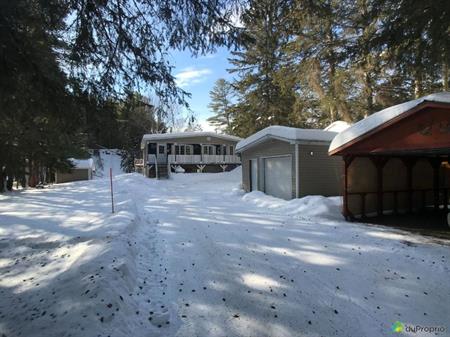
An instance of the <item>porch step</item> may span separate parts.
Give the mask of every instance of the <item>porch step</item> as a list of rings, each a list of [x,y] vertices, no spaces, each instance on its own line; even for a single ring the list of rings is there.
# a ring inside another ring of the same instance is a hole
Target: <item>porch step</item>
[[[157,178],[158,179],[162,179],[166,178],[167,179],[169,175],[168,172],[168,166],[166,165],[158,165]]]

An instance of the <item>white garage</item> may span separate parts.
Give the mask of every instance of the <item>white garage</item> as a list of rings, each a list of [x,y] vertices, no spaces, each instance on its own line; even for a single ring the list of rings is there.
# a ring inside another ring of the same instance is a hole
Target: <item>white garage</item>
[[[332,139],[336,136],[336,132],[313,129],[302,129],[280,126],[271,126],[258,132],[239,142],[236,147],[236,152],[241,156],[242,166],[242,188],[248,192],[258,190],[275,197],[287,200],[308,195],[315,195],[332,196],[341,195],[342,179],[341,181],[343,165],[339,158],[328,157],[328,149]]]
[[[291,156],[282,156],[276,157],[264,158],[264,181],[265,193],[280,198],[288,200],[292,198],[292,160]]]

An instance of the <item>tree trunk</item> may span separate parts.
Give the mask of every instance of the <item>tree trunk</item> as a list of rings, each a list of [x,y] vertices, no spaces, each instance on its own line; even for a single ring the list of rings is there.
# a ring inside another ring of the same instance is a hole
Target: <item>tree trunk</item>
[[[333,122],[337,120],[336,114],[336,110],[334,105],[331,105],[329,110],[330,118],[331,122]]]
[[[418,71],[414,80],[414,95],[416,99],[421,97],[422,95],[423,97],[423,84],[422,75],[420,71]]]
[[[423,66],[422,62],[423,56],[423,44],[419,43],[417,52],[416,57],[416,62],[414,70],[414,94],[416,99],[421,97],[422,95],[423,97]]]
[[[38,176],[36,166],[33,162],[34,161],[30,160],[29,168],[30,176],[28,182],[28,186],[31,187],[36,187],[38,179]]]
[[[366,70],[364,74],[365,87],[366,95],[366,109],[367,109],[364,117],[367,117],[368,115],[372,114],[374,110],[373,93],[372,79],[368,71]]]
[[[443,86],[443,91],[448,91],[449,89],[449,66],[447,62],[445,62],[443,66],[443,72],[442,76]]]
[[[8,191],[12,191],[13,187],[13,176],[9,175],[7,177],[6,187]]]
[[[0,193],[3,193],[5,189],[5,178],[4,169],[3,171],[2,166],[0,166]]]

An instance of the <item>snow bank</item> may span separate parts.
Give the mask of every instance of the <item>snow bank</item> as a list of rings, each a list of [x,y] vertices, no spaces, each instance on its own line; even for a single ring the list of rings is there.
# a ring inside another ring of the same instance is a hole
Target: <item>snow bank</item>
[[[304,219],[317,219],[340,220],[344,220],[341,214],[342,197],[307,196],[302,198],[289,200],[288,201],[270,196],[258,191],[254,191],[243,196],[243,200],[264,209],[272,211],[286,215],[298,217]]]
[[[133,200],[133,190],[145,184],[145,178],[138,175],[121,175],[114,180],[115,194],[115,213],[111,215],[111,209],[108,180],[104,179],[62,184],[41,190],[30,190],[0,195],[0,267],[1,271],[0,286],[0,335],[13,336],[65,336],[69,333],[73,336],[83,336],[94,331],[107,335],[125,336],[137,323],[128,317],[135,315],[137,300],[131,296],[136,286],[136,257],[138,253],[135,245],[136,231],[135,227],[136,211]],[[105,328],[107,322],[111,323]]]
[[[209,184],[215,180],[214,188],[217,193],[222,193],[224,196],[237,198],[249,204],[247,207],[255,207],[272,212],[299,218],[306,219],[344,220],[341,213],[342,205],[342,197],[307,196],[299,199],[287,200],[277,198],[258,191],[247,193],[243,190],[241,185],[242,173],[242,167],[240,166],[231,171],[222,173],[198,173],[172,174],[171,178],[175,183],[180,184],[184,187],[195,185],[200,186],[204,184]]]
[[[241,180],[242,172],[241,166],[239,166],[234,169],[230,171],[225,172],[213,173],[178,173],[170,175],[171,180],[188,184],[195,184],[205,182],[209,182],[214,179],[217,183],[217,188],[224,189],[228,189],[231,185],[231,187],[235,187],[239,185]]]
[[[185,173],[185,168],[184,170],[181,166],[177,166],[175,169],[175,172],[178,173]]]

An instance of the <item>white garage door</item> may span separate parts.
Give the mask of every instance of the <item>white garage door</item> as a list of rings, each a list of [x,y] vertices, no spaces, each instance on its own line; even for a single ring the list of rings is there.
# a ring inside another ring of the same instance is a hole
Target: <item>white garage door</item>
[[[281,157],[266,158],[264,166],[265,192],[270,195],[287,200],[292,198],[292,168],[291,157],[285,156]]]

